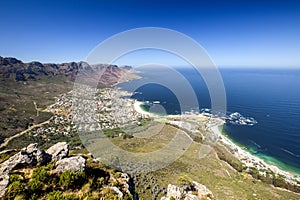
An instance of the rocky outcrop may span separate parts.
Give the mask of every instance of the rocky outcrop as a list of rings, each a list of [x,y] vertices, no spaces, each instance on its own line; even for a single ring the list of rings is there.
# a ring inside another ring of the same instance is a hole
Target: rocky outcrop
[[[198,194],[198,197],[202,198],[213,199],[213,194],[206,186],[199,183],[195,181],[191,182],[193,183],[193,187],[194,187]]]
[[[4,196],[6,189],[7,186],[9,182],[9,172],[12,170],[18,169],[18,168],[26,166],[34,166],[38,164],[44,164],[50,161],[51,157],[50,155],[41,150],[37,148],[37,144],[35,143],[36,144],[31,144],[25,148],[24,148],[18,153],[14,155],[4,162],[0,164],[0,197]]]
[[[0,199],[4,196],[7,189],[7,187],[9,183],[9,177],[8,173],[6,174],[1,174],[0,177]]]
[[[4,162],[0,164],[0,199],[4,196],[8,186],[9,182],[9,173],[13,170],[19,169],[25,167],[31,166],[33,167],[37,165],[37,164],[42,165],[46,164],[51,161],[56,161],[56,172],[60,173],[66,170],[69,170],[75,172],[81,172],[85,170],[86,160],[81,156],[67,157],[69,151],[67,142],[60,142],[50,147],[46,152],[37,148],[37,144],[31,144],[21,150],[21,151],[14,155]]]
[[[77,172],[83,172],[85,169],[86,164],[86,160],[81,156],[72,156],[74,157],[65,158],[60,160],[56,162],[56,171],[57,173],[61,173],[68,170],[70,171]]]
[[[182,199],[184,197],[185,193],[185,191],[183,187],[178,186],[169,184],[167,188],[167,197],[173,197],[177,200],[178,199]]]
[[[51,159],[55,161],[58,161],[62,159],[67,157],[69,152],[68,144],[65,142],[61,142],[57,143],[49,148],[46,152],[47,153],[51,155]]]
[[[25,166],[34,166],[37,164],[44,164],[49,161],[50,161],[51,157],[50,155],[41,150],[37,148],[37,144],[35,143],[36,144],[31,144],[25,148],[24,148],[18,153],[14,155],[0,165],[0,172],[1,174],[10,172],[12,170]]]
[[[213,199],[214,197],[211,191],[205,186],[195,181],[193,181],[191,187],[179,186],[169,184],[167,190],[167,194],[166,196],[161,198],[161,200],[168,200],[172,198],[173,198],[176,200],[182,200],[180,199],[189,200],[200,200],[204,198],[210,200],[208,199]]]

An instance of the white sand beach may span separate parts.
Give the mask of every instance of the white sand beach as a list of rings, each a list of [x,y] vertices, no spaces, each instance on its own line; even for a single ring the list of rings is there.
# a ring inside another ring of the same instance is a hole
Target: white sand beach
[[[136,101],[135,101],[133,105],[134,106],[134,110],[139,113],[143,115],[146,115],[150,117],[154,117],[157,116],[152,113],[146,111],[141,108],[141,106],[143,103],[144,102]]]
[[[224,121],[222,124],[220,120],[220,124],[211,127],[212,132],[217,135],[221,142],[227,146],[235,152],[234,155],[236,157],[246,166],[249,167],[254,167],[258,169],[258,170],[263,169],[269,169],[275,173],[275,174],[279,174],[283,175],[289,179],[294,179],[294,175],[288,172],[284,171],[280,169],[276,166],[268,164],[266,162],[244,150],[240,147],[234,143],[228,138],[222,134],[220,130],[219,129],[220,126],[224,124]]]
[[[225,121],[221,119],[215,118],[214,119],[218,122],[211,125],[210,130],[219,138],[220,142],[230,148],[234,152],[234,156],[240,160],[245,166],[249,167],[253,167],[259,170],[261,170],[268,169],[272,171],[276,174],[279,174],[285,176],[287,181],[294,182],[293,180],[295,179],[294,175],[288,172],[284,171],[280,169],[276,166],[268,164],[266,162],[259,158],[251,154],[237,145],[224,135],[219,129],[220,126],[224,125]],[[134,106],[135,111],[143,115],[146,115],[153,118],[162,117],[146,111],[141,108],[142,103],[144,102],[136,101],[135,101],[133,106]],[[180,116],[180,118],[185,117],[190,118],[199,119],[206,116],[204,116],[200,114],[195,115],[187,115],[185,114]],[[178,115],[174,115],[173,118],[178,118]],[[167,117],[172,118],[172,115],[168,115]]]

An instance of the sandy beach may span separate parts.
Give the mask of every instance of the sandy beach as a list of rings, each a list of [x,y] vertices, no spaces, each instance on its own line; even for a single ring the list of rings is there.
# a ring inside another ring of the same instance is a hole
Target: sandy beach
[[[259,170],[268,169],[275,173],[275,174],[279,174],[285,176],[287,181],[289,181],[294,182],[290,179],[295,179],[294,175],[286,171],[284,171],[280,169],[276,166],[268,164],[266,162],[244,150],[240,147],[234,143],[222,133],[218,128],[224,124],[224,121],[222,124],[220,120],[220,123],[211,127],[212,132],[218,136],[219,139],[220,137],[220,142],[227,146],[231,149],[235,151],[234,156],[240,160],[245,166],[249,167],[253,167]]]
[[[141,106],[141,105],[145,103],[140,101],[135,101],[133,105],[136,112],[137,112],[143,115],[147,115],[147,116],[151,117],[155,118],[153,117],[158,117],[158,115],[156,115],[153,113],[148,112],[142,109]]]
[[[225,145],[235,152],[234,155],[237,158],[246,166],[249,167],[253,167],[259,170],[269,169],[270,170],[276,174],[279,174],[285,176],[287,181],[292,181],[290,180],[295,179],[294,175],[288,172],[284,171],[280,169],[276,166],[268,164],[266,162],[259,158],[251,154],[237,145],[224,135],[219,129],[220,126],[224,125],[224,120],[215,118],[218,122],[218,123],[211,126],[210,128],[213,133],[219,138],[221,143]],[[150,117],[159,117],[142,109],[141,106],[144,102],[136,101],[135,101],[133,106],[134,106],[135,111],[141,114],[146,115]]]

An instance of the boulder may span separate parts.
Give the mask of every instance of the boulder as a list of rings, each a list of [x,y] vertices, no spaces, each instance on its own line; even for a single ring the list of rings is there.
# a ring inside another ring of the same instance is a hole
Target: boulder
[[[161,200],[168,200],[172,197],[176,200],[184,199],[185,200],[200,200],[205,198],[206,199],[213,199],[213,195],[212,192],[203,185],[195,181],[192,182],[192,187],[187,187],[189,188],[182,186],[178,186],[169,184],[167,190],[167,194],[166,196],[161,198]]]
[[[9,183],[9,175],[7,174],[4,174],[0,175],[0,200],[2,196],[3,198],[7,189],[7,187]]]
[[[61,173],[68,170],[71,171],[76,172],[80,172],[85,171],[86,160],[81,156],[72,156],[74,157],[64,158],[56,162],[56,171],[57,173]]]
[[[46,152],[47,153],[51,155],[52,159],[52,161],[58,161],[68,156],[69,151],[68,146],[69,145],[65,142],[61,142],[57,143],[49,148]]]
[[[19,168],[21,166],[34,166],[37,164],[43,164],[49,161],[50,161],[50,155],[49,155],[43,151],[37,148],[37,144],[35,143],[36,144],[31,144],[24,148],[18,153],[12,156],[7,160],[1,164],[0,165],[0,173],[2,174],[7,172],[8,174],[11,170]]]
[[[193,194],[189,193],[187,195],[186,193],[184,200],[201,200],[201,198]]]
[[[195,181],[192,182],[192,183],[198,194],[198,197],[201,198],[213,199],[213,194],[206,186],[199,183]]]
[[[174,197],[177,200],[178,200],[182,199],[185,195],[185,191],[183,187],[170,184],[169,184],[167,188],[167,197],[160,198],[162,199],[160,200],[166,199],[170,199],[170,197]]]
[[[43,164],[49,161],[50,161],[50,155],[41,150],[37,148],[37,144],[35,143],[36,144],[31,144],[21,150],[21,151],[14,155],[4,162],[0,164],[0,197],[3,197],[7,188],[8,184],[9,176],[9,172],[12,170],[18,169],[18,168],[26,166],[34,166],[38,164]]]
[[[44,164],[50,161],[51,160],[51,156],[47,153],[42,150],[41,150],[37,148],[38,144],[36,143],[28,145],[25,149],[22,150],[33,156],[33,162],[36,162],[31,164]]]

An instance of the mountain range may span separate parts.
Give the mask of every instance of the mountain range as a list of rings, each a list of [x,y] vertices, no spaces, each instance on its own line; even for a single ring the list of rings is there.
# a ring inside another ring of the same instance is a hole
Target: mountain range
[[[77,75],[79,74],[87,79],[94,79],[99,81],[98,84],[109,86],[124,81],[124,77],[131,79],[138,76],[132,76],[128,77],[129,73],[128,72],[132,71],[132,67],[128,66],[119,67],[115,65],[105,64],[101,64],[91,65],[86,62],[71,62],[58,64],[52,63],[41,63],[36,61],[25,63],[15,58],[9,57],[4,58],[0,56],[0,75],[1,79],[13,78],[16,81],[26,81],[33,80],[31,81],[39,80],[43,78],[50,78],[56,76],[60,76],[64,77],[68,80],[73,81],[75,80]]]

